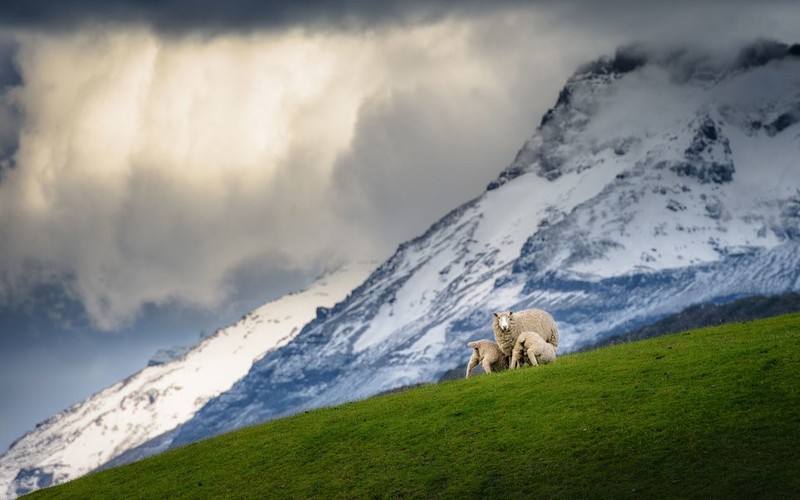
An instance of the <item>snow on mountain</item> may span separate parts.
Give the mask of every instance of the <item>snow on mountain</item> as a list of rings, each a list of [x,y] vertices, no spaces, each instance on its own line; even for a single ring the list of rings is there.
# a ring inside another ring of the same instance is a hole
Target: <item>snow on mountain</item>
[[[341,300],[376,267],[373,263],[346,266],[319,279],[303,292],[288,295],[266,304],[246,315],[238,323],[220,330],[185,352],[171,350],[159,353],[147,368],[77,404],[41,423],[13,444],[0,458],[0,491],[11,497],[82,475],[99,467],[125,451],[173,429],[190,418],[210,399],[226,391],[247,373],[253,363],[265,354],[281,347],[295,337],[306,323]]]
[[[468,360],[466,341],[491,337],[491,311],[538,306],[552,312],[561,330],[561,352],[659,319],[693,304],[800,289],[800,48],[762,40],[731,56],[689,50],[653,51],[634,46],[580,68],[567,82],[555,105],[509,167],[479,197],[452,211],[419,237],[405,244],[344,301],[306,326],[300,336],[254,363],[249,373],[177,429],[121,456],[120,461],[132,460],[164,448],[191,442],[247,425],[313,408],[366,397],[399,386],[437,380],[445,371]]]

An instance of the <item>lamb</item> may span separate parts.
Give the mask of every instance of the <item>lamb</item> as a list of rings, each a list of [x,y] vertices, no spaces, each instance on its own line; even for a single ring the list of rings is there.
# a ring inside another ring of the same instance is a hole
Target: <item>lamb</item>
[[[544,340],[541,335],[536,332],[527,331],[520,334],[514,346],[510,366],[511,369],[519,368],[525,360],[525,354],[531,365],[536,366],[540,364],[546,364],[556,360],[556,349],[549,343]]]
[[[495,339],[501,351],[507,356],[511,356],[518,337],[523,332],[536,332],[548,343],[552,345],[554,349],[558,349],[558,331],[555,321],[549,313],[539,309],[528,309],[516,312],[512,311],[494,313],[493,328]]]
[[[473,352],[466,369],[466,378],[469,378],[471,370],[480,363],[486,373],[490,373],[506,369],[508,364],[508,357],[503,354],[496,343],[486,339],[470,342],[466,345],[473,348]]]

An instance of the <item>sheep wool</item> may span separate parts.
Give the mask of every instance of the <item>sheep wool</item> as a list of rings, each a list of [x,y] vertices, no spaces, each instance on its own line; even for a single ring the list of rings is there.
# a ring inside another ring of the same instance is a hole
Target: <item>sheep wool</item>
[[[471,370],[480,363],[486,373],[490,373],[503,370],[507,367],[508,358],[502,352],[496,343],[486,339],[470,342],[466,346],[473,348],[473,352],[466,369],[466,378],[469,378]]]
[[[501,351],[507,356],[511,355],[517,339],[522,332],[536,332],[548,343],[557,349],[558,345],[558,329],[552,316],[545,311],[538,309],[528,309],[520,311],[509,311],[494,313],[492,325],[495,339]]]
[[[547,364],[556,360],[556,355],[555,349],[551,344],[546,342],[537,332],[523,332],[519,336],[515,344],[512,355],[510,366],[511,369],[519,368],[525,361],[527,354],[527,360],[531,365],[536,366],[540,364]]]

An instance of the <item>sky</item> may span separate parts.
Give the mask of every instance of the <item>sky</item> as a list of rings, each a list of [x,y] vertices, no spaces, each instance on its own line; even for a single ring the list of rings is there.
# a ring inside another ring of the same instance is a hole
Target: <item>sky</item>
[[[419,234],[447,212],[481,193],[532,133],[575,67],[632,42],[729,46],[765,36],[791,43],[799,40],[800,8],[795,2],[579,0],[573,1],[285,1],[93,0],[54,2],[28,0],[3,2],[0,15],[0,451],[37,422],[141,368],[156,348],[193,342],[265,302],[305,286],[323,270],[349,260],[384,260],[402,242]]]

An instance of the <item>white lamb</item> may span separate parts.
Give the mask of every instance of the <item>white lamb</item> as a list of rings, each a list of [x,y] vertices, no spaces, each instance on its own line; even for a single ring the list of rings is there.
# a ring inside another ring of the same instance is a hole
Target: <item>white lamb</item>
[[[470,342],[466,345],[473,348],[473,352],[466,369],[466,378],[469,378],[471,370],[480,363],[486,373],[490,373],[506,369],[508,364],[508,357],[503,354],[496,343],[486,339]]]
[[[525,355],[532,366],[536,366],[540,364],[547,364],[556,360],[556,349],[549,343],[545,342],[541,335],[536,332],[527,331],[520,334],[514,346],[510,366],[511,369],[519,368],[525,361]]]
[[[539,309],[529,309],[515,312],[511,311],[494,313],[493,322],[493,329],[495,338],[500,349],[506,356],[510,356],[519,336],[523,332],[536,332],[548,343],[552,345],[555,350],[558,346],[558,331],[555,321],[549,313]]]

